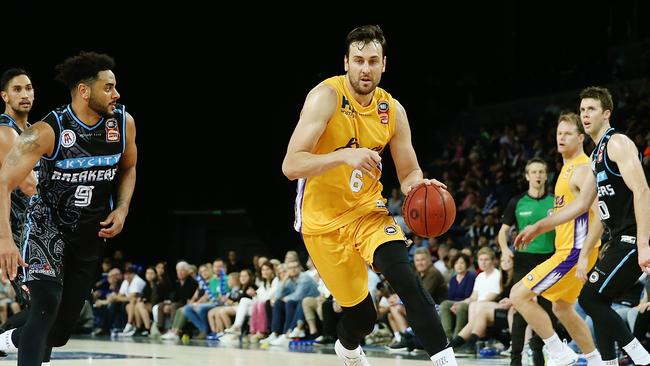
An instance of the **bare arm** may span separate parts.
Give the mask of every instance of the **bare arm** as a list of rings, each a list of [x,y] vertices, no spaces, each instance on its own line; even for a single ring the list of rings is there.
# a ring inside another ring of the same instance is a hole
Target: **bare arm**
[[[390,146],[391,154],[395,163],[398,178],[401,184],[401,190],[405,195],[410,191],[411,187],[423,181],[427,184],[434,184],[446,188],[443,184],[434,179],[432,180],[423,180],[423,174],[417,160],[416,154],[412,145],[410,128],[406,112],[403,106],[395,99],[396,109],[396,125],[394,134],[390,142]]]
[[[12,147],[15,143],[19,136],[17,132],[13,129],[7,126],[2,126],[6,128],[0,127],[0,161],[3,164],[10,151]],[[34,175],[29,173],[26,177],[18,186],[26,195],[31,196],[36,193],[36,187],[37,183]]]
[[[3,277],[7,275],[13,280],[16,275],[18,264],[26,265],[20,256],[13,240],[10,224],[10,193],[32,170],[37,161],[44,155],[48,155],[52,153],[54,146],[54,131],[46,122],[37,122],[21,134],[8,154],[0,171],[0,267]]]
[[[619,134],[615,134],[609,141],[607,146],[609,158],[617,164],[623,179],[628,188],[632,191],[634,198],[634,209],[637,227],[637,247],[639,251],[639,265],[643,260],[644,264],[643,267],[647,267],[650,262],[650,250],[649,246],[650,230],[650,191],[648,186],[635,144],[626,136]]]
[[[134,120],[132,116],[127,113],[126,120],[126,140],[125,149],[118,166],[117,183],[117,201],[114,209],[105,220],[100,223],[103,227],[99,232],[99,236],[105,238],[109,238],[113,237],[121,232],[127,215],[128,215],[129,207],[135,186],[136,178],[137,148],[135,141],[136,131]]]
[[[320,175],[329,170],[343,164],[347,164],[361,170],[363,174],[367,174],[374,178],[377,166],[381,159],[377,152],[364,148],[356,149],[346,148],[324,154],[314,154],[313,152],[320,137],[325,130],[328,122],[336,110],[337,100],[336,92],[330,87],[326,85],[319,85],[308,94],[299,120],[291,137],[282,166],[283,173],[291,180],[302,178],[307,178]]]
[[[513,257],[512,252],[508,246],[507,239],[507,234],[509,231],[511,226],[510,225],[502,224],[498,234],[497,239],[501,252],[506,254],[509,253],[508,255],[512,258]]]
[[[598,200],[595,198],[591,205],[590,212],[590,217],[594,218],[589,220],[589,224],[587,237],[581,249],[576,269],[576,276],[584,281],[587,281],[587,272],[591,269],[586,267],[588,266],[588,259],[596,245],[602,236],[604,229],[603,225],[598,216]],[[590,188],[581,186],[588,180],[586,178],[593,180],[593,176],[588,165],[584,165],[577,168],[572,178],[572,183],[577,181],[576,188],[579,192]]]
[[[520,247],[524,243],[528,243],[533,240],[536,236],[549,231],[559,225],[569,221],[575,218],[589,209],[592,203],[596,198],[596,183],[593,174],[585,174],[583,181],[580,185],[582,189],[574,201],[552,215],[541,220],[532,225],[527,226],[524,230],[519,233],[515,240],[515,246]]]

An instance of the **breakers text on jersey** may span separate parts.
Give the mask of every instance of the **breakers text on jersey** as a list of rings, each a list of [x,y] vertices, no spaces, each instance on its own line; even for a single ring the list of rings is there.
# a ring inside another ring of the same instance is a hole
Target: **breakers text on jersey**
[[[117,172],[117,168],[110,169],[102,170],[97,170],[85,171],[77,173],[64,173],[57,171],[52,172],[51,180],[59,180],[74,183],[94,182],[101,181],[111,181],[114,179]]]

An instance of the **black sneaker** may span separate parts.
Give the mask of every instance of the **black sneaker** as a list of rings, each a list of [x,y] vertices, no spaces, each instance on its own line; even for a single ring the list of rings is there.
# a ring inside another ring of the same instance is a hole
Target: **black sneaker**
[[[463,357],[475,356],[476,354],[476,348],[475,344],[466,343],[461,346],[457,348],[454,349],[454,353],[458,356]]]
[[[393,352],[400,352],[409,351],[409,346],[405,335],[402,335],[400,341],[395,341],[390,344],[386,346],[385,346],[388,351],[392,353]]]

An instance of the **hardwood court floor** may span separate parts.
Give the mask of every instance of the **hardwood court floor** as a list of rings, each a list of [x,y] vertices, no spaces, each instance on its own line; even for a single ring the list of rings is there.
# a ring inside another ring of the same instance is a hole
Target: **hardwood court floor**
[[[299,350],[290,350],[286,347],[273,347],[262,349],[256,346],[241,347],[233,345],[214,344],[203,341],[193,341],[188,343],[143,339],[77,338],[72,340],[63,348],[55,349],[52,359],[52,366],[96,365],[143,366],[270,366],[330,366],[343,365],[342,361],[334,354],[333,347],[309,347]],[[372,366],[387,366],[432,365],[425,353],[409,354],[390,354],[379,348],[368,347],[364,348]],[[506,365],[510,362],[507,358],[488,359],[461,358],[457,360],[459,365]],[[0,360],[0,365],[16,365],[16,353]]]

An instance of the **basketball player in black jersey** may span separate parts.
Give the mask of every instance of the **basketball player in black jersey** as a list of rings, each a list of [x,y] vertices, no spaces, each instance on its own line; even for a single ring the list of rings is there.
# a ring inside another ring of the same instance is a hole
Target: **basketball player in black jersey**
[[[113,237],[121,232],[134,188],[137,155],[134,120],[117,101],[119,97],[113,72],[114,62],[110,56],[89,52],[83,52],[57,65],[58,77],[71,91],[72,102],[51,112],[41,121],[35,123],[21,134],[0,170],[0,269],[12,279],[16,278],[19,264],[31,293],[31,304],[28,319],[24,326],[0,334],[0,349],[7,350],[18,348],[18,366],[39,366],[47,347],[59,347],[66,344],[77,320],[84,301],[90,292],[106,238]],[[24,178],[40,158],[38,190],[28,209],[22,250],[20,254],[13,241],[9,224],[10,193]],[[116,192],[116,203],[112,202],[111,192]]]
[[[650,365],[650,355],[632,334],[626,324],[611,307],[612,301],[632,286],[643,272],[650,273],[650,191],[642,167],[639,153],[634,143],[625,135],[611,128],[609,120],[613,109],[612,97],[607,89],[598,87],[588,87],[581,92],[580,115],[585,131],[597,145],[591,155],[591,167],[594,175],[588,176],[579,196],[569,205],[555,214],[528,227],[518,235],[515,242],[528,242],[536,236],[585,212],[597,196],[600,218],[612,237],[601,252],[600,257],[593,269],[588,269],[582,258],[578,263],[577,275],[586,282],[580,294],[579,303],[593,320],[597,345],[605,365],[618,365],[615,350],[615,341],[626,351],[636,365]]]
[[[5,159],[18,137],[29,125],[28,116],[33,106],[34,98],[34,89],[30,76],[24,69],[12,68],[3,72],[0,78],[0,94],[5,104],[4,114],[0,114],[0,162],[4,163]],[[36,193],[36,180],[34,174],[28,174],[25,180],[11,193],[11,226],[14,242],[19,246],[26,212],[30,197]],[[14,288],[18,305],[24,309],[28,304],[28,297],[22,288],[20,278],[11,282]],[[24,324],[26,313],[18,313],[10,318],[10,320],[1,325],[3,331]],[[6,356],[5,351],[0,351],[0,357]],[[50,360],[47,354],[45,359]]]

